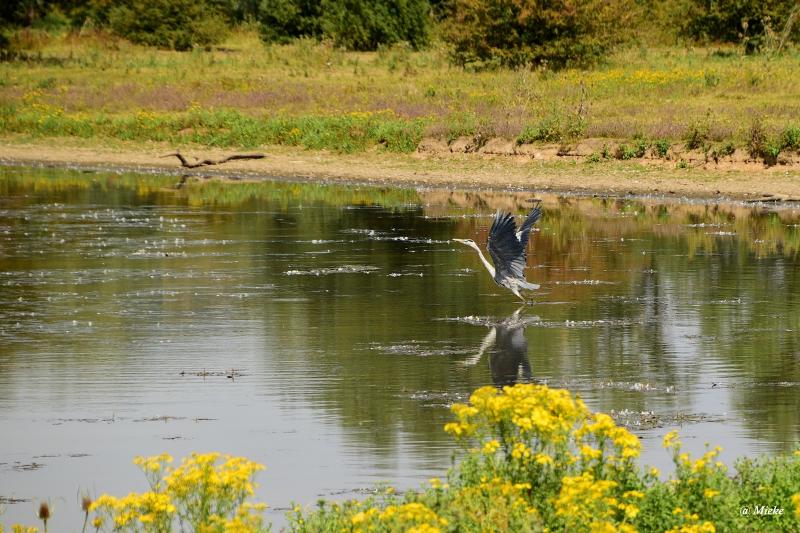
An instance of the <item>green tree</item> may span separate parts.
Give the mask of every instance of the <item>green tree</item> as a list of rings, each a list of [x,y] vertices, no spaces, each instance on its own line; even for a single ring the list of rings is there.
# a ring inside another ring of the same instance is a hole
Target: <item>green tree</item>
[[[800,24],[796,24],[798,4],[796,0],[688,0],[676,12],[676,24],[684,36],[700,41],[742,43],[747,53],[760,51],[768,41],[768,31],[782,33],[785,28],[788,35],[796,39],[800,31]]]
[[[284,43],[299,37],[321,37],[321,25],[320,21],[321,13],[320,2],[313,0],[261,0],[258,12],[261,36],[264,41]]]
[[[319,2],[307,0],[262,0],[259,11],[262,38],[267,42],[285,42],[298,37],[331,38],[337,46],[353,50],[374,50],[383,45],[389,45],[399,42],[408,42],[413,48],[420,48],[428,42],[430,30],[430,5],[428,0],[323,0]]]
[[[323,11],[322,24],[324,34],[333,39],[336,44],[352,50],[375,50],[381,45],[389,45],[400,42],[407,42],[414,48],[421,48],[428,42],[429,30],[430,5],[427,0],[322,0]]]
[[[188,50],[195,46],[206,46],[220,42],[226,35],[227,27],[223,16],[204,0],[128,0],[109,9],[108,20],[110,27],[114,33],[137,43],[164,48],[179,50]]]
[[[554,67],[589,64],[597,61],[614,45],[625,39],[636,9],[635,0],[452,0],[445,22],[444,37],[452,46],[452,57],[457,64],[477,68],[500,66],[544,65]]]

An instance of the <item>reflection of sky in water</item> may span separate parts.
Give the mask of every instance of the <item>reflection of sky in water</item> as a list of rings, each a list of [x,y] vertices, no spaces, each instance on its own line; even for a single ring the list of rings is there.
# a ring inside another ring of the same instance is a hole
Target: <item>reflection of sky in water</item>
[[[789,449],[797,438],[799,368],[796,297],[800,293],[794,259],[797,238],[794,214],[757,214],[736,206],[724,211],[697,205],[670,207],[598,200],[548,200],[529,262],[528,278],[543,285],[534,305],[519,310],[517,329],[508,324],[519,302],[493,284],[472,251],[449,243],[450,237],[471,237],[483,243],[493,206],[523,206],[526,195],[398,191],[274,183],[235,203],[145,185],[85,187],[68,172],[62,180],[42,177],[45,171],[2,170],[0,204],[0,498],[53,498],[57,530],[79,522],[77,491],[121,493],[144,489],[144,479],[131,463],[133,455],[217,450],[247,456],[267,465],[259,496],[271,506],[270,519],[278,522],[291,501],[313,503],[317,497],[353,497],[382,480],[411,488],[448,467],[452,444],[440,428],[450,418],[446,406],[485,384],[531,379],[579,392],[592,408],[615,412],[644,439],[644,462],[667,469],[669,457],[659,446],[665,431],[678,426],[687,449],[700,453],[704,442],[724,445],[723,458]],[[7,504],[3,521],[32,521],[34,503]]]

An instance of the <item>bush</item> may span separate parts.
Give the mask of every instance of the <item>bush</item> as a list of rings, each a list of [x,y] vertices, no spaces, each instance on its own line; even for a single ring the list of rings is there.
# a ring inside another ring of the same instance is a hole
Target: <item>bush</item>
[[[518,145],[536,142],[554,143],[569,142],[574,141],[580,138],[585,134],[587,123],[585,117],[578,113],[562,113],[554,110],[545,116],[535,125],[526,126],[516,139],[516,144]]]
[[[644,156],[649,145],[644,139],[639,138],[634,140],[633,147],[623,143],[617,149],[615,156],[618,159],[626,160],[645,157]]]
[[[328,37],[338,46],[352,50],[373,51],[379,47],[405,41],[416,49],[427,44],[429,37],[429,26],[430,6],[427,0],[325,0],[318,2],[303,0],[262,0],[259,11],[262,38],[267,42],[285,42],[298,37]]]
[[[695,40],[736,43],[741,43],[747,53],[757,52],[764,47],[770,34],[776,30],[780,33],[786,28],[796,39],[800,25],[787,26],[793,9],[797,5],[795,0],[689,0],[685,4],[685,9],[679,10],[676,17],[682,34]]]
[[[218,43],[225,37],[228,29],[221,14],[204,0],[128,0],[111,8],[108,12],[109,25],[114,33],[139,44],[177,50],[187,50],[197,46],[207,46]]]
[[[267,42],[285,43],[295,38],[304,37],[320,37],[322,32],[320,18],[322,12],[320,2],[312,0],[262,0],[259,6],[258,15],[260,26],[261,39]]]
[[[782,149],[795,150],[800,149],[800,127],[787,127],[783,132],[781,136],[781,145]]]
[[[692,123],[688,128],[684,136],[686,148],[690,150],[702,149],[705,150],[710,138],[710,125],[708,117],[705,119],[699,119]]]
[[[265,531],[262,515],[265,505],[246,503],[254,493],[254,475],[264,467],[245,458],[225,456],[216,453],[203,454],[193,454],[175,468],[169,466],[173,459],[168,455],[135,458],[135,463],[142,469],[150,486],[150,491],[140,494],[132,493],[120,498],[104,494],[91,504],[88,510],[97,514],[92,524],[99,530],[157,532],[168,532],[176,530],[176,523],[180,524],[180,531],[206,532],[239,531],[256,532]]]
[[[375,50],[381,45],[389,45],[400,42],[408,42],[415,50],[428,43],[430,6],[427,0],[323,0],[323,11],[322,24],[324,34],[333,39],[334,43],[351,50]]]
[[[457,65],[478,69],[502,66],[518,67],[528,65],[558,67],[590,64],[598,61],[614,45],[622,41],[626,34],[624,30],[633,16],[635,2],[630,0],[454,0],[444,27],[444,37],[452,46],[452,58]]]
[[[526,384],[503,388],[485,387],[473,392],[469,404],[455,404],[452,408],[456,421],[447,424],[444,429],[462,443],[464,455],[450,473],[447,483],[432,478],[424,491],[408,491],[402,499],[388,493],[362,502],[320,503],[316,509],[305,514],[298,506],[290,515],[290,530],[295,531],[427,531],[607,531],[634,532],[793,531],[800,516],[800,455],[737,462],[737,475],[730,476],[726,465],[718,460],[719,448],[708,448],[702,456],[694,458],[684,451],[675,431],[668,433],[662,441],[675,466],[674,473],[663,482],[657,468],[642,469],[635,463],[641,448],[639,439],[603,413],[591,413],[582,401],[566,391]],[[764,500],[784,510],[782,515],[752,516],[738,512],[744,505],[755,515],[754,507]]]
[[[656,156],[662,158],[666,158],[670,147],[670,142],[666,139],[661,138],[656,140],[653,144],[653,151]]]
[[[770,136],[767,132],[760,118],[756,118],[752,122],[747,135],[747,146],[750,156],[754,158],[762,158],[767,165],[772,165],[777,162],[777,158],[782,148],[781,141]]]

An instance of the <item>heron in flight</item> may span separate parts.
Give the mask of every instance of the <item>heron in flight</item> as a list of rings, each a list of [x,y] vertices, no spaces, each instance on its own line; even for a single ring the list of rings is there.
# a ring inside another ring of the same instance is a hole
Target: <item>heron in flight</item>
[[[493,265],[486,259],[478,245],[472,239],[452,239],[456,241],[471,247],[477,251],[481,260],[497,284],[502,287],[508,289],[520,299],[526,301],[524,297],[520,294],[520,290],[534,290],[539,289],[539,285],[527,282],[523,271],[526,264],[526,252],[530,231],[541,215],[541,210],[538,206],[532,209],[518,230],[513,214],[505,213],[498,210],[494,217],[489,233],[487,248],[492,259]]]

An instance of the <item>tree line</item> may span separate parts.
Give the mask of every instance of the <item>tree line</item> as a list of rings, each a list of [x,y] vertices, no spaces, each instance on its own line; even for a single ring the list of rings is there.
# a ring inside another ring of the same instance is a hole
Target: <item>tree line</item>
[[[599,61],[613,47],[625,41],[672,38],[696,43],[735,43],[749,54],[791,46],[800,36],[800,4],[795,0],[677,0],[669,3],[658,0],[120,0],[4,0],[0,5],[1,46],[18,28],[38,28],[43,30],[93,28],[105,30],[136,43],[179,51],[219,44],[233,27],[245,23],[256,24],[265,43],[286,43],[298,38],[325,39],[346,50],[368,51],[402,42],[417,50],[438,41],[448,45],[454,63],[468,68],[581,66]]]

